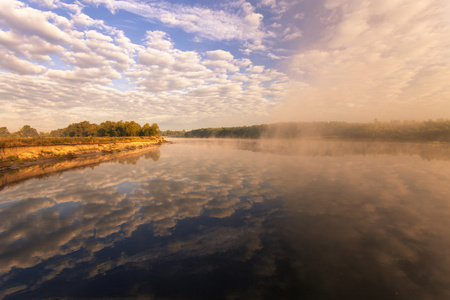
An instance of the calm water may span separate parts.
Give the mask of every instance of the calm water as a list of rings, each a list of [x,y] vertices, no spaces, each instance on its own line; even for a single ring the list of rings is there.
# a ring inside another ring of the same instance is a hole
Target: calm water
[[[448,146],[378,143],[272,141],[194,140],[177,140],[177,142],[124,160],[28,180],[0,190],[0,299],[72,298],[207,299],[450,299],[450,155]]]

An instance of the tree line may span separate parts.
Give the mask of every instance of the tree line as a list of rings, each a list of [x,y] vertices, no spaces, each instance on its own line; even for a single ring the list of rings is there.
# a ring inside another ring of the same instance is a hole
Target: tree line
[[[334,122],[290,122],[239,127],[205,128],[193,130],[185,132],[180,131],[162,132],[168,136],[178,136],[187,137],[210,138],[210,137],[221,138],[323,138],[376,140],[422,141],[441,141],[450,142],[450,120],[429,120],[427,121],[399,121],[364,123]]]
[[[0,137],[8,137],[12,136],[23,137],[39,137],[40,135],[35,128],[32,128],[32,127],[28,125],[24,125],[20,130],[16,132],[10,133],[7,127],[0,127]]]
[[[186,131],[187,130],[164,130],[166,131],[161,131],[161,135],[163,136],[178,137],[185,137]]]
[[[106,121],[99,124],[92,123],[85,121],[71,124],[65,128],[54,130],[49,133],[38,133],[36,129],[31,127],[28,125],[23,126],[19,131],[11,134],[6,127],[0,127],[0,137],[7,137],[11,136],[24,137],[42,137],[46,136],[53,137],[114,137],[141,136],[160,136],[160,131],[159,126],[154,122],[151,126],[148,122],[142,126],[134,121],[121,121],[116,122],[112,121]]]

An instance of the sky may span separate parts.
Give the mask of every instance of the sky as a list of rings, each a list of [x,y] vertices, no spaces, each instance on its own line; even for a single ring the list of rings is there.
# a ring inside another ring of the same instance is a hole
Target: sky
[[[0,0],[0,125],[14,132],[26,124],[45,132],[86,120],[96,124],[106,121],[133,120],[141,124],[156,122],[162,130],[251,125],[287,121],[337,121],[364,122],[398,120],[420,120],[450,118],[450,1],[434,0],[239,0],[224,1],[150,0]]]

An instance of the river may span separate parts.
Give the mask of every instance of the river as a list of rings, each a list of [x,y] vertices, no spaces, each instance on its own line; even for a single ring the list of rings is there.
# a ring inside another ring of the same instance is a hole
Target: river
[[[278,140],[232,140],[170,139],[173,143],[132,156],[114,161],[28,179],[5,187],[0,192],[0,299],[43,299],[55,297],[71,299],[99,298],[116,299],[450,299],[450,159],[449,144],[432,144]]]

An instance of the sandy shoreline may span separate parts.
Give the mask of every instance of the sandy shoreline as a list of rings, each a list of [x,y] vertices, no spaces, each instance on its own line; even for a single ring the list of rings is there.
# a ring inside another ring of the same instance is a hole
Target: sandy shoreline
[[[120,161],[129,157],[141,154],[145,156],[146,159],[150,158],[154,160],[158,160],[160,153],[158,143],[134,150],[124,150],[119,152],[115,151],[113,153],[103,152],[90,153],[61,158],[55,157],[40,159],[33,162],[29,162],[18,165],[12,165],[0,172],[0,190],[4,188],[5,186],[19,183],[32,178],[38,178],[45,177],[65,171],[77,170],[88,167],[94,167],[106,162]]]
[[[148,140],[127,142],[98,143],[92,144],[77,144],[71,145],[63,144],[43,146],[22,146],[16,147],[0,148],[0,173],[8,172],[8,171],[34,165],[46,163],[58,160],[72,159],[77,158],[91,156],[100,156],[106,154],[120,153],[122,151],[127,151],[147,148],[162,144],[165,140],[161,138],[157,138],[152,140]]]

